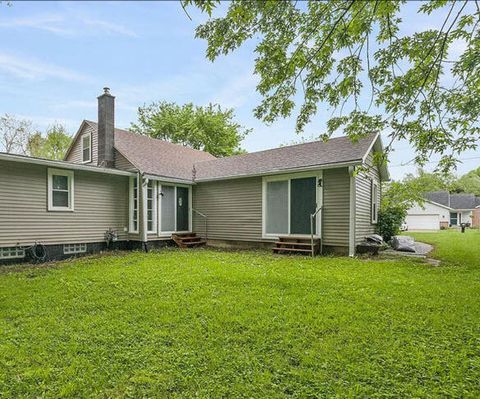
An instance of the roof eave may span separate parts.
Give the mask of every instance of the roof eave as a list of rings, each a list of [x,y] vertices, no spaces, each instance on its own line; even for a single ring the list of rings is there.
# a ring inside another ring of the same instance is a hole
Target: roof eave
[[[365,154],[364,154],[362,159],[363,163],[365,163],[368,157],[368,156],[372,150],[376,145],[379,149],[378,152],[383,152],[384,148],[380,132],[376,133],[376,134],[369,147]],[[386,162],[378,166],[379,168],[381,179],[383,181],[390,181],[390,176]]]
[[[189,185],[194,185],[195,183],[193,180],[177,178],[166,176],[149,173],[142,173],[142,176],[151,180],[155,180],[163,182],[171,183],[175,183]]]
[[[362,159],[358,159],[351,161],[336,163],[313,165],[305,167],[301,167],[285,169],[276,169],[269,171],[260,173],[250,174],[244,174],[224,176],[208,178],[196,178],[194,181],[198,183],[203,182],[238,179],[240,178],[257,177],[293,173],[309,171],[313,170],[317,170],[337,168],[357,165],[361,165],[363,163]]]
[[[25,156],[14,154],[0,153],[0,160],[10,161],[15,162],[32,164],[73,170],[86,171],[96,173],[102,173],[114,175],[129,176],[134,176],[137,174],[134,173],[117,169],[106,168],[95,166],[91,166],[79,164],[68,162],[61,160],[50,160]]]

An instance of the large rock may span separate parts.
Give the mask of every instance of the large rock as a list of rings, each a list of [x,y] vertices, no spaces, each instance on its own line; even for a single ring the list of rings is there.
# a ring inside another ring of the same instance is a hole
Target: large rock
[[[411,252],[415,253],[416,252],[415,247],[415,242],[413,238],[414,237],[406,236],[393,236],[392,239],[392,246],[394,250],[406,252]]]
[[[383,244],[383,240],[382,236],[381,236],[377,234],[373,234],[365,237],[365,239],[367,242],[371,242],[379,244]]]

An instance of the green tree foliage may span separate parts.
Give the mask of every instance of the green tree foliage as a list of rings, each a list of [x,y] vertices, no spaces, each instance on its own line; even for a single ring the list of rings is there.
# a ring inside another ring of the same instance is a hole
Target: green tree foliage
[[[41,135],[41,133],[37,132],[29,137],[27,148],[27,153],[31,156],[59,160],[63,159],[65,154],[71,143],[72,139],[70,135],[66,131],[65,127],[60,124],[54,124],[48,128],[45,137]]]
[[[474,170],[473,170],[462,176],[456,181],[452,185],[451,190],[456,192],[460,192],[473,193],[478,196],[480,196],[480,167]]]
[[[156,102],[138,109],[138,122],[131,125],[131,130],[141,134],[183,145],[196,149],[206,151],[217,157],[222,157],[245,152],[240,147],[240,143],[250,131],[235,122],[233,109],[222,110],[219,105],[210,104],[204,107],[195,106],[191,103],[182,105],[166,102]]]
[[[442,190],[451,191],[455,181],[455,176],[451,174],[429,173],[419,168],[416,175],[412,174],[408,174],[400,181],[396,181],[386,182],[383,186],[381,209],[385,210],[390,209],[402,209],[406,212],[411,207],[415,204],[423,205],[425,193],[433,191],[440,191]]]
[[[383,237],[384,241],[389,242],[394,235],[399,234],[401,226],[406,217],[407,213],[406,209],[402,206],[393,206],[381,209],[378,216],[378,221],[376,227],[376,232]]]
[[[217,1],[185,0],[183,6],[193,5],[210,15],[209,21],[197,27],[196,36],[207,41],[206,57],[212,61],[237,49],[250,39],[256,40],[256,55],[254,71],[259,77],[258,91],[263,99],[255,110],[255,116],[267,123],[297,113],[296,128],[300,133],[320,108],[330,107],[335,111],[327,124],[326,138],[339,129],[354,139],[372,130],[388,133],[387,154],[395,140],[408,139],[416,153],[415,161],[421,166],[428,161],[432,153],[441,154],[438,170],[449,170],[456,164],[459,154],[468,149],[476,148],[480,135],[478,120],[480,113],[480,35],[479,27],[480,9],[478,2],[437,0],[416,3],[418,19],[431,27],[416,29],[414,20],[401,20],[407,1],[364,1],[342,0],[298,2],[294,1],[231,1],[224,15],[213,18]]]

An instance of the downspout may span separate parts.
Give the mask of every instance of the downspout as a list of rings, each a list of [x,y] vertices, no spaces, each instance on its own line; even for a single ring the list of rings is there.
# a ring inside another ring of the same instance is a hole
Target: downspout
[[[356,212],[356,182],[355,173],[356,169],[355,166],[351,166],[348,168],[350,177],[350,204],[349,227],[349,256],[354,258],[355,254],[355,234],[356,220],[355,216]]]
[[[142,247],[147,253],[148,251],[147,221],[147,192],[148,178],[144,178],[144,172],[139,177],[141,184],[140,196],[141,200],[141,220],[139,225],[140,227],[140,234],[142,245]]]

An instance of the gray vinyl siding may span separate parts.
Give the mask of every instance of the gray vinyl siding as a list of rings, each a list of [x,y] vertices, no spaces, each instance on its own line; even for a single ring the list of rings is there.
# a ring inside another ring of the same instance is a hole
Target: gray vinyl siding
[[[128,177],[81,171],[74,171],[74,212],[55,212],[47,210],[47,167],[43,166],[13,162],[0,161],[0,246],[28,245],[36,241],[46,244],[83,243],[104,241],[104,233],[110,227],[117,230],[120,240],[128,238],[123,228],[128,226]]]
[[[86,164],[97,165],[98,161],[98,138],[97,131],[88,124],[84,122],[82,129],[76,137],[75,141],[72,146],[72,148],[66,160],[67,161],[77,163],[82,163],[83,161],[81,141],[81,138],[84,134],[89,133],[91,134],[91,146],[92,144],[91,162]]]
[[[200,183],[193,187],[193,208],[207,215],[208,231],[208,238],[213,240],[262,241],[262,177],[257,177],[211,182]],[[324,193],[323,236],[325,245],[347,247],[349,238],[349,186],[350,182],[347,168],[324,170]],[[193,230],[203,236],[204,232],[204,219],[193,212]]]
[[[335,169],[326,169],[323,173],[323,221],[322,225],[323,229],[323,244],[327,246],[338,246],[345,247],[349,245],[350,201],[350,176],[347,168],[339,168]]]
[[[115,168],[125,170],[130,170],[128,171],[134,170],[136,169],[133,164],[128,161],[125,157],[116,150],[114,152],[114,160]]]
[[[380,202],[381,192],[380,176],[378,168],[373,165],[373,152],[367,158],[366,163],[368,167],[368,171],[359,173],[355,178],[356,184],[356,192],[355,237],[355,242],[357,246],[363,240],[365,236],[375,233],[375,229],[376,225],[371,222],[371,193],[372,181],[376,181],[378,185],[378,202]]]
[[[220,240],[255,241],[262,240],[262,177],[257,177],[200,183],[193,187],[193,208],[207,215],[208,219],[208,238]],[[204,232],[204,219],[193,212],[193,230],[203,236]]]

